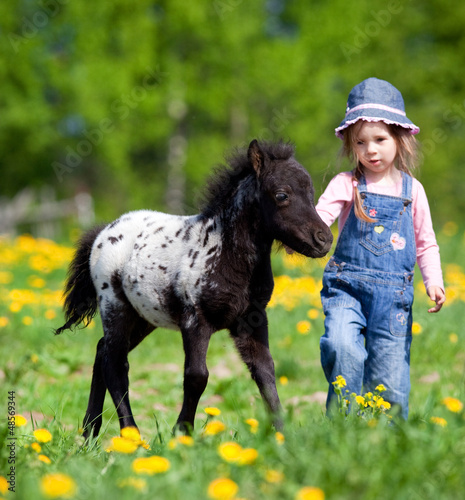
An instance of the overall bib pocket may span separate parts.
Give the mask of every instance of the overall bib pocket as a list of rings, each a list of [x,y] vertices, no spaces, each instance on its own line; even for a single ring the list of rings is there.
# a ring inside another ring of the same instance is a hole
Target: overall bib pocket
[[[375,255],[382,255],[395,250],[391,240],[392,235],[399,235],[401,227],[400,215],[400,211],[395,209],[377,209],[367,206],[366,211],[369,215],[377,220],[373,223],[361,221],[361,235],[360,244]]]

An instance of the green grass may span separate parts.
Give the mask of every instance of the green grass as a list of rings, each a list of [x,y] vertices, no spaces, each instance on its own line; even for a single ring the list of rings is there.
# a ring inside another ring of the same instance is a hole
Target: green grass
[[[464,285],[460,258],[463,241],[462,235],[449,236],[441,233],[439,237],[444,266],[455,263],[447,292],[453,299],[438,315],[427,315],[428,303],[420,286],[417,290],[413,318],[422,328],[413,341],[411,367],[411,411],[409,421],[393,425],[382,419],[368,422],[355,416],[326,419],[323,401],[327,387],[319,362],[319,337],[323,331],[323,316],[308,320],[307,311],[316,306],[303,303],[287,310],[280,306],[269,309],[270,342],[276,365],[277,377],[286,377],[288,384],[277,383],[284,410],[285,444],[277,442],[257,390],[225,331],[213,335],[208,355],[209,384],[200,402],[192,447],[180,445],[173,449],[169,445],[182,398],[182,343],[179,333],[163,330],[154,331],[130,356],[130,393],[133,410],[143,438],[150,444],[151,450],[140,448],[132,455],[105,452],[112,437],[120,434],[115,411],[108,395],[105,403],[103,428],[98,439],[89,446],[84,446],[79,431],[86,406],[96,344],[102,333],[98,318],[94,327],[54,337],[52,329],[61,325],[62,317],[59,308],[40,302],[26,302],[18,312],[11,312],[11,290],[32,289],[39,294],[61,288],[65,270],[62,266],[47,273],[28,267],[36,249],[15,250],[16,256],[6,259],[4,249],[12,244],[5,241],[0,249],[1,269],[14,274],[9,277],[0,273],[0,292],[5,299],[0,306],[0,318],[7,318],[0,330],[2,353],[0,380],[5,415],[8,407],[8,391],[15,391],[15,411],[28,419],[27,426],[15,428],[16,490],[0,497],[20,499],[44,498],[39,485],[45,474],[55,472],[68,474],[78,486],[73,499],[205,499],[210,482],[219,477],[229,477],[240,486],[236,498],[257,499],[293,499],[303,486],[314,486],[323,490],[326,499],[419,499],[456,499],[462,497],[465,472],[465,412],[452,413],[441,402],[447,395],[464,401],[465,343],[462,332]],[[258,457],[254,464],[241,466],[223,461],[218,452],[218,444],[234,440],[245,448],[257,449]],[[130,468],[136,456],[165,456],[172,464],[167,472],[150,476],[139,476]],[[208,417],[202,410],[208,406],[218,407],[227,430],[215,436],[203,436],[202,431]],[[46,428],[52,433],[53,441],[42,445],[42,453],[51,459],[51,464],[42,463],[30,445],[35,441],[32,433],[35,428]],[[302,269],[288,269],[279,256],[275,258],[275,274],[301,275]],[[7,477],[9,449],[4,444],[0,450],[0,476]],[[147,481],[142,491],[120,483],[135,476]],[[318,263],[309,263],[303,268],[319,281],[322,270]],[[311,322],[310,333],[299,334],[295,325],[303,319]],[[46,279],[45,289],[31,287],[31,274]],[[281,472],[283,479],[278,483],[267,482],[269,469]],[[261,423],[254,435],[244,420],[253,417]],[[2,420],[0,428],[1,441],[8,445],[6,419]],[[446,418],[446,428],[430,423],[431,416]],[[44,314],[50,310],[58,312],[56,319],[47,319]]]

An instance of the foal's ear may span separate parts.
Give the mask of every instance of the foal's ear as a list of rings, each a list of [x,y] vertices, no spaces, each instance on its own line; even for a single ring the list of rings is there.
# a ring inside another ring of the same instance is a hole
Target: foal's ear
[[[264,154],[259,145],[257,140],[255,138],[250,144],[248,150],[248,158],[254,169],[258,177],[264,165]]]

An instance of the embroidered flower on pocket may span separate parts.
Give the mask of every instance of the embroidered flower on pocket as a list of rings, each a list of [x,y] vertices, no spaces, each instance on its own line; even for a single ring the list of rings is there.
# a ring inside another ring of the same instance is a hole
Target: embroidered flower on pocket
[[[396,315],[396,319],[400,324],[405,325],[407,322],[407,320],[404,314],[403,313],[399,313]]]
[[[396,251],[398,250],[402,250],[404,249],[406,245],[406,241],[404,237],[402,237],[397,233],[393,233],[391,236],[390,240],[391,244]]]
[[[369,216],[371,217],[375,217],[377,214],[377,210],[373,208],[369,210]]]

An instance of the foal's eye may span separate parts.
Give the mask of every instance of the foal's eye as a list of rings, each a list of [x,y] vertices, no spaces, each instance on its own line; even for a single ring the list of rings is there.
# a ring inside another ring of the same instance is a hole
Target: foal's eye
[[[279,192],[275,194],[275,198],[278,202],[282,202],[288,199],[288,195],[287,194],[282,192]]]

